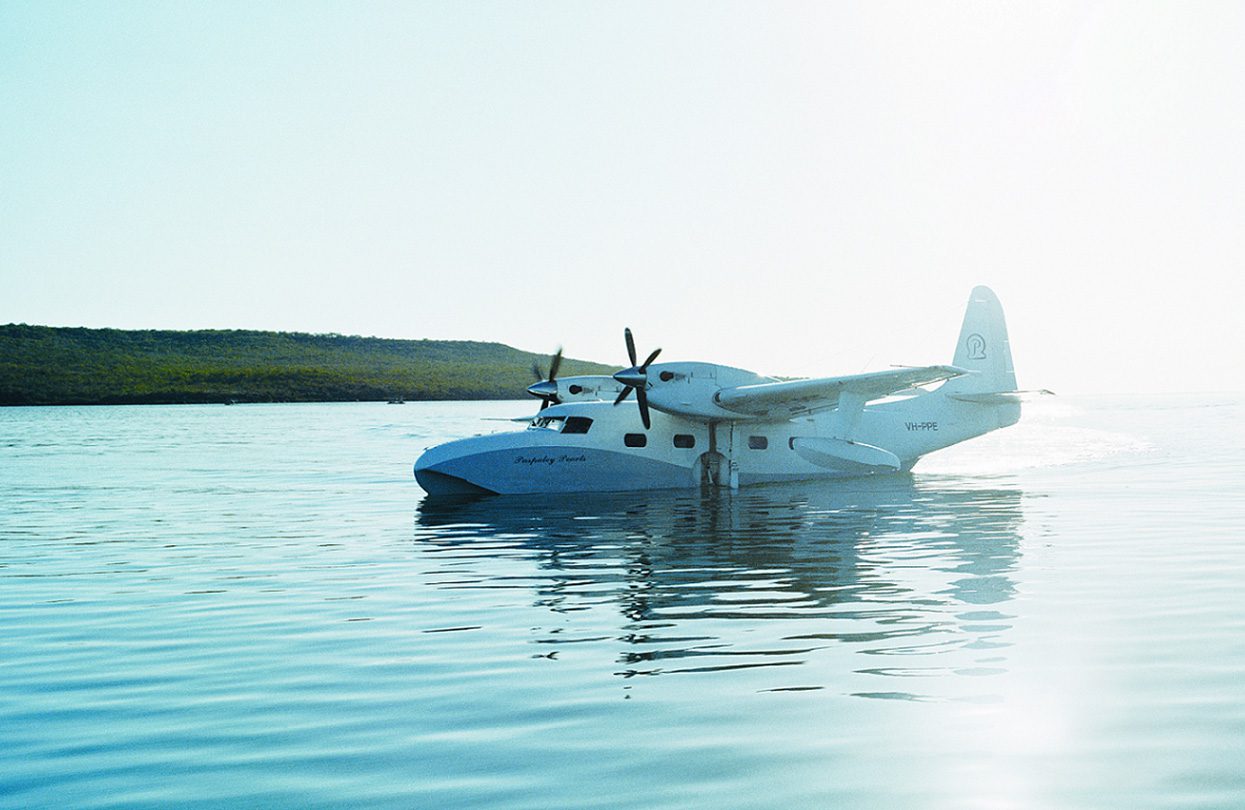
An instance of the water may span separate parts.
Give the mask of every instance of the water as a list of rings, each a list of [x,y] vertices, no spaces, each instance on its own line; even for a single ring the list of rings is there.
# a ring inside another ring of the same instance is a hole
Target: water
[[[2,409],[0,420],[0,806],[787,807],[1237,807],[1245,805],[1245,406],[1242,396],[1052,398],[1033,405],[1020,425],[926,459],[913,477],[754,489],[708,497],[696,493],[487,500],[459,507],[424,504],[409,467],[422,448],[447,438],[506,427],[480,418],[524,413],[530,402]]]

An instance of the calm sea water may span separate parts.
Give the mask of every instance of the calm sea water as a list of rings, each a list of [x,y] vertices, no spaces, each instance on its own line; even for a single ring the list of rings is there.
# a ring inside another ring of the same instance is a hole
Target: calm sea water
[[[928,458],[911,477],[727,492],[488,500],[461,506],[426,505],[409,469],[423,446],[505,426],[481,418],[526,413],[530,402],[0,409],[0,805],[12,807],[212,806],[575,807],[1245,807],[1245,397],[1209,396],[1056,398],[1033,404],[1020,425]]]

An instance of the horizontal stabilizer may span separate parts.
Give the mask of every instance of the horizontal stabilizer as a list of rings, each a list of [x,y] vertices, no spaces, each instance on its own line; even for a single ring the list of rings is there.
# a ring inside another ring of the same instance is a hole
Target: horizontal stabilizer
[[[1042,396],[1055,395],[1052,391],[1045,389],[1038,390],[1012,391],[985,393],[946,394],[949,399],[979,404],[992,405],[1016,404],[1026,399]]]
[[[792,446],[798,454],[807,461],[822,467],[853,474],[862,474],[884,472],[894,472],[900,469],[900,461],[894,453],[879,447],[848,440],[823,437],[797,437],[792,439]]]

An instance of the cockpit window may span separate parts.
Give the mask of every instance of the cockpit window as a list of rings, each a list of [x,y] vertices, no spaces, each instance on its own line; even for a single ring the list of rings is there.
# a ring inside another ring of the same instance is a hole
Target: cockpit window
[[[565,426],[562,432],[565,434],[587,434],[591,426],[593,420],[587,417],[571,416],[566,418]]]
[[[529,423],[528,430],[549,430],[569,434],[583,434],[588,432],[593,422],[591,418],[575,416],[566,417],[560,416],[547,417],[543,416],[538,416]]]

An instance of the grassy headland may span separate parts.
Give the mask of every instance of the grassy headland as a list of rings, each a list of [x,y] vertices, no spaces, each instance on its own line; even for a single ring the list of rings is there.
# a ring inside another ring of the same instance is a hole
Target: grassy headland
[[[175,403],[386,400],[395,396],[413,400],[521,398],[532,381],[531,364],[536,360],[547,370],[549,356],[529,353],[500,344],[465,341],[398,340],[353,336],[236,330],[171,331],[70,328],[10,324],[0,326],[0,405]],[[567,359],[558,375],[612,373],[616,368]]]

